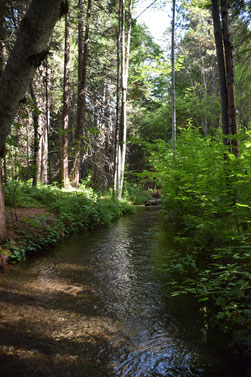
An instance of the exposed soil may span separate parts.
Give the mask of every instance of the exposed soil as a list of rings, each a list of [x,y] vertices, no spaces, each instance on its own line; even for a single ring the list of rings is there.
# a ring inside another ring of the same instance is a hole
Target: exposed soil
[[[48,208],[45,207],[41,208],[10,208],[6,210],[7,226],[7,235],[9,240],[11,241],[15,240],[17,243],[20,236],[20,229],[25,230],[32,234],[37,234],[40,230],[36,227],[32,226],[29,220],[37,218],[44,218],[44,224],[52,224],[56,219],[56,215],[48,212]]]

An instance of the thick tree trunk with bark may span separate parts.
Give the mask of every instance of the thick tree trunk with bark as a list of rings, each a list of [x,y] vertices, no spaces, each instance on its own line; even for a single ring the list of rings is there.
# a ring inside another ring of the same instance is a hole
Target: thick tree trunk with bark
[[[0,79],[0,156],[3,156],[3,150],[6,139],[20,103],[24,97],[36,69],[48,53],[48,42],[57,20],[65,11],[67,4],[67,0],[33,0],[21,24],[15,45],[11,53],[4,71]],[[0,239],[4,238],[6,233],[4,209],[1,182],[0,183]]]
[[[48,53],[48,43],[54,27],[57,20],[60,16],[62,11],[65,7],[67,2],[66,0],[33,0],[21,24],[15,45],[12,51],[0,81],[0,154],[2,153],[6,138],[10,130],[11,125],[21,101],[24,97],[31,80],[36,69]]]
[[[212,14],[214,27],[214,31],[216,47],[217,58],[218,62],[218,66],[220,86],[221,109],[222,119],[222,127],[223,135],[229,135],[228,114],[228,99],[226,82],[225,69],[225,63],[223,47],[222,34],[219,12],[218,0],[211,0],[212,4]],[[226,144],[228,144],[228,141],[225,137],[224,142]]]
[[[63,106],[63,127],[61,139],[61,179],[62,187],[66,188],[69,187],[68,164],[68,132],[69,124],[70,102],[70,29],[69,12],[67,12],[65,16],[65,44],[64,67],[64,83]]]
[[[82,21],[80,18],[79,25],[79,72],[78,93],[77,116],[77,120],[75,132],[75,151],[74,162],[71,177],[72,185],[77,188],[79,184],[81,160],[83,155],[82,148],[83,150],[83,134],[84,126],[86,115],[86,105],[87,83],[86,79],[87,65],[89,49],[89,25],[91,13],[92,0],[88,0],[87,7],[87,15],[86,20],[84,42],[84,46],[82,40],[82,34],[83,30]],[[81,18],[82,1],[83,0],[79,0],[79,6],[80,16]]]

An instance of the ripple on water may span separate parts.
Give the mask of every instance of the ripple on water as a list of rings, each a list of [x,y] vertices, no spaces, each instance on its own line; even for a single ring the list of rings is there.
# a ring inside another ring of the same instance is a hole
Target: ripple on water
[[[198,354],[196,351],[183,344],[180,340],[173,337],[169,337],[167,333],[162,331],[153,336],[142,340],[130,346],[129,351],[120,355],[120,358],[113,362],[113,367],[116,377],[152,377],[200,377],[205,376],[205,369],[212,364],[211,358],[207,355]]]

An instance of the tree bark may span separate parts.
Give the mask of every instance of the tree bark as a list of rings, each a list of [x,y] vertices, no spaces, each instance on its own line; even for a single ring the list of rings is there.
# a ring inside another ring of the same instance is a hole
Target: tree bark
[[[10,128],[15,116],[21,100],[23,99],[36,69],[48,53],[48,43],[54,27],[58,18],[63,14],[67,5],[67,0],[32,0],[31,4],[22,22],[17,35],[17,40],[11,53],[4,71],[0,79],[0,156],[3,156],[3,150],[7,135],[9,134]],[[5,238],[6,232],[4,206],[1,181],[0,182],[0,239]]]
[[[237,127],[236,110],[235,97],[234,78],[234,74],[233,55],[232,51],[233,49],[230,38],[229,25],[229,0],[221,0],[221,12],[222,16],[223,36],[225,53],[226,69],[227,82],[228,104],[228,110],[229,132],[233,135],[237,134],[238,130]],[[231,142],[233,151],[238,156],[238,140],[232,140]]]
[[[85,29],[84,45],[83,47],[82,36],[83,28],[82,23],[82,19],[80,19],[79,24],[79,74],[78,91],[77,118],[75,133],[75,150],[74,163],[71,175],[71,179],[73,187],[78,187],[79,183],[80,175],[80,169],[82,156],[83,142],[83,132],[86,114],[86,105],[87,83],[86,79],[87,65],[89,50],[89,25],[91,13],[92,0],[88,0],[87,7],[87,13]],[[82,0],[79,0],[79,4],[80,18],[81,16],[82,4]],[[81,50],[84,49],[84,51]]]
[[[68,2],[65,0],[33,0],[21,24],[15,45],[11,53],[4,71],[0,80],[0,155],[2,153],[6,138],[10,130],[11,125],[21,101],[24,97],[35,70],[48,53],[48,44],[50,35],[51,35],[56,22]]]
[[[116,84],[116,113],[115,122],[114,143],[114,177],[113,192],[115,196],[117,196],[118,184],[118,156],[119,134],[119,130],[120,108],[120,95],[121,83],[120,68],[121,62],[120,55],[121,33],[121,2],[122,1],[118,0],[118,19],[117,40],[117,70],[116,75],[117,73]]]
[[[45,104],[44,108],[45,112],[44,117],[44,123],[42,124],[41,145],[41,177],[40,179],[42,183],[47,184],[48,184],[48,169],[49,149],[49,140],[50,118],[50,108],[51,110],[50,101],[49,90],[50,86],[50,82],[51,74],[50,69],[48,65],[48,61],[46,61],[45,74]]]
[[[69,123],[70,101],[70,29],[69,12],[67,12],[65,16],[65,44],[64,67],[64,83],[63,106],[63,127],[61,141],[61,179],[62,187],[67,188],[69,187],[68,164],[68,133]]]
[[[175,153],[176,147],[176,113],[175,92],[175,58],[174,54],[175,50],[175,16],[176,0],[173,0],[172,19],[172,27],[171,48],[171,55],[172,75],[172,137],[173,149]]]
[[[118,197],[119,201],[122,197],[124,178],[125,167],[126,151],[127,129],[127,97],[128,75],[129,68],[130,46],[131,33],[132,23],[132,0],[129,0],[127,12],[125,6],[125,0],[122,0],[121,5],[121,72],[122,92],[121,113],[119,134],[118,153],[117,183]],[[126,20],[127,22],[127,31],[126,28]],[[128,17],[126,19],[126,12]]]
[[[2,185],[2,164],[3,160],[0,156],[0,240],[4,240],[7,236],[6,219],[5,212],[4,195]],[[3,71],[4,61],[4,53],[2,40],[3,36],[3,32],[0,32],[0,79]],[[0,18],[1,23],[0,28],[2,25],[3,20],[1,16]]]
[[[212,14],[214,27],[214,31],[216,47],[217,58],[218,62],[218,66],[220,86],[221,109],[222,121],[222,129],[223,135],[229,135],[228,112],[228,98],[226,81],[225,70],[225,63],[223,47],[222,38],[222,33],[219,12],[218,0],[211,0],[212,6]],[[228,139],[224,138],[224,144],[228,145]]]
[[[2,184],[2,168],[0,165],[0,240],[4,240],[8,237],[7,236],[6,219],[5,210],[4,196]]]
[[[33,147],[33,171],[32,176],[33,174],[32,181],[32,185],[35,186],[37,185],[37,159],[39,146],[38,131],[38,113],[39,111],[37,106],[37,102],[33,86],[33,84],[31,81],[30,86],[30,90],[31,96],[33,103],[34,108],[32,112],[33,122],[33,130],[34,130],[33,134],[34,138]]]

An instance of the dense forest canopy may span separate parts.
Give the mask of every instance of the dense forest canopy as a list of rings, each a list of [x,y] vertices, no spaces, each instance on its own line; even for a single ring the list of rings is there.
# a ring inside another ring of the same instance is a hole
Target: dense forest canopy
[[[171,35],[166,32],[162,47],[155,42],[145,26],[132,18],[132,4],[114,1],[108,2],[88,2],[72,1],[66,16],[61,18],[53,32],[49,47],[28,87],[7,139],[3,162],[3,177],[5,181],[15,178],[31,179],[35,182],[71,184],[77,186],[80,180],[91,174],[93,186],[107,188],[113,186],[117,144],[123,146],[124,131],[117,132],[126,117],[129,138],[137,136],[150,141],[158,138],[168,140],[171,136],[172,103],[171,98]],[[194,125],[205,135],[214,134],[221,125],[220,94],[220,84],[217,64],[212,15],[210,2],[205,0],[195,1],[181,1],[176,4],[177,16],[175,36],[175,87],[177,128],[186,127],[188,123]],[[250,42],[249,10],[247,2],[231,2],[229,13],[229,26],[234,49],[236,107],[238,128],[247,130],[250,122],[250,73],[248,69]],[[3,70],[14,44],[20,23],[29,5],[29,1],[5,1],[1,8],[1,66]],[[135,153],[144,154],[139,145],[132,143],[123,149],[121,157],[127,149],[128,170],[141,171],[144,161],[138,158],[135,167]]]

